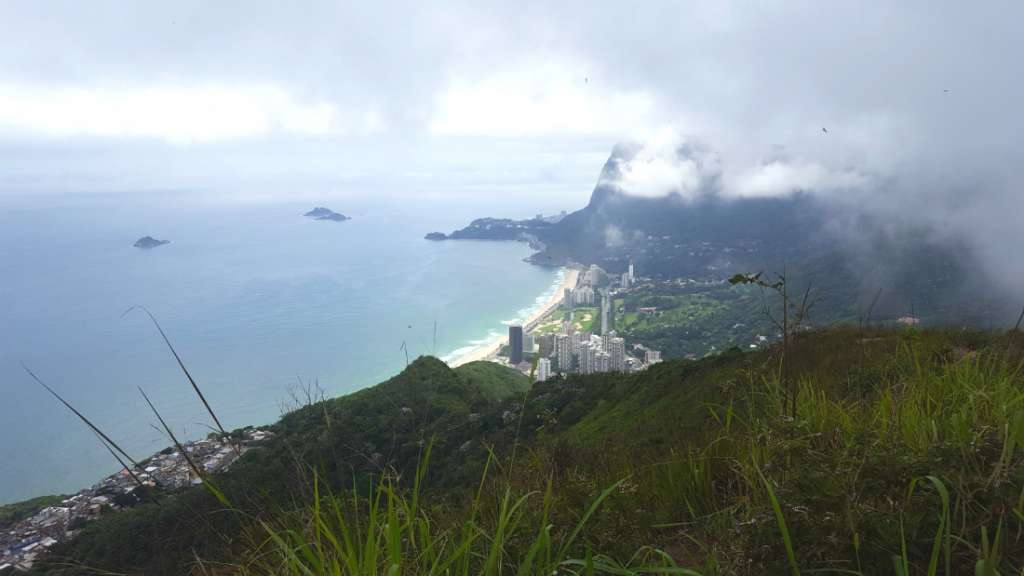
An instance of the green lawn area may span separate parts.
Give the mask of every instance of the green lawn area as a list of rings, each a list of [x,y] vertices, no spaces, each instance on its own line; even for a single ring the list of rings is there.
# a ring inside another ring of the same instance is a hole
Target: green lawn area
[[[561,319],[556,319],[558,320],[542,322],[530,333],[535,335],[548,334],[555,334],[559,332],[561,328]]]
[[[576,331],[591,331],[596,324],[599,328],[599,309],[592,307],[578,307],[573,310],[573,318]],[[558,334],[561,330],[565,315],[562,310],[551,315],[544,321],[539,324],[531,333],[535,335],[546,334]]]
[[[596,320],[599,328],[599,320],[599,310],[595,307],[579,307],[574,310],[574,321],[577,331],[587,332],[591,332]]]
[[[631,291],[623,299],[623,305],[628,311],[616,317],[615,330],[627,339],[627,344],[640,343],[662,352],[667,357],[677,357],[691,354],[700,357],[711,351],[724,350],[733,346],[748,348],[757,334],[772,334],[760,306],[760,294],[745,287],[713,286],[698,289],[659,285],[655,287]],[[636,311],[641,307],[654,307],[658,311],[652,314],[641,314]]]
[[[678,326],[683,324],[701,321],[727,308],[726,304],[703,294],[686,294],[684,295],[662,297],[672,301],[671,307],[660,307],[656,313],[641,315],[635,312],[627,312],[622,318],[621,329],[642,329],[663,326]]]
[[[714,286],[702,291],[682,290],[673,286],[657,287],[631,291],[614,299],[613,304],[616,311],[612,328],[627,339],[627,344],[640,343],[664,352],[668,358],[691,354],[702,356],[711,350],[723,350],[733,346],[748,347],[754,340],[755,334],[768,334],[758,294],[745,287]],[[573,320],[576,331],[591,332],[600,329],[600,309],[596,307],[578,307],[573,310]],[[560,333],[566,312],[560,309],[542,322],[531,332],[535,335]],[[658,310],[653,314],[639,314],[636,310],[640,307],[654,307]],[[629,310],[621,314],[620,309]]]

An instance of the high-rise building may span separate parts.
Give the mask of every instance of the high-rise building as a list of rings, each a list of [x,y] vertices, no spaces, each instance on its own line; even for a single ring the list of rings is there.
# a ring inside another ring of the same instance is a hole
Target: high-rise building
[[[612,337],[607,339],[606,350],[610,357],[609,369],[612,371],[625,371],[626,367],[625,342],[623,338],[617,337]]]
[[[537,336],[536,340],[538,344],[538,355],[543,358],[549,358],[554,355],[555,351],[554,345],[555,343],[555,334],[542,334]]]
[[[582,374],[589,374],[594,372],[594,354],[595,350],[589,342],[581,344],[577,355],[578,357],[578,372]]]
[[[509,360],[512,365],[517,365],[523,361],[523,329],[521,325],[513,325],[509,327],[509,336],[508,340],[509,350]]]
[[[584,273],[582,283],[591,286],[599,286],[603,284],[605,273],[603,269],[596,265],[591,265],[589,269]]]
[[[628,270],[628,276],[631,284],[635,281],[634,267],[634,264],[632,260],[630,260]]]
[[[570,288],[565,288],[564,290],[563,305],[565,309],[570,310],[573,308],[573,290]]]
[[[523,349],[524,353],[531,353],[533,352],[535,340],[533,335],[529,334],[523,334]]]
[[[620,286],[623,290],[627,290],[631,288],[632,284],[632,280],[628,272],[624,272],[621,276]]]
[[[555,337],[555,354],[558,365],[558,370],[563,373],[573,370],[573,345],[570,335],[560,334]]]
[[[578,355],[580,347],[589,337],[588,335],[585,339],[585,333],[579,332],[573,332],[569,337],[571,345],[571,350],[573,355]]]
[[[609,294],[607,292],[603,292],[601,302],[601,335],[603,336],[607,334],[609,329],[609,321],[610,307],[611,307]]]
[[[537,364],[537,368],[535,376],[535,381],[542,382],[548,379],[551,375],[551,361],[547,358],[540,358]]]
[[[595,300],[595,294],[593,288],[587,285],[586,285],[572,291],[572,303],[577,306],[589,306],[594,304]]]

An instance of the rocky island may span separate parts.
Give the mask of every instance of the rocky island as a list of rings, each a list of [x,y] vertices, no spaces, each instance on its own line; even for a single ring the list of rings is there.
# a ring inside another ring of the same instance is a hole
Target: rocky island
[[[315,208],[304,214],[304,216],[323,221],[333,221],[340,222],[352,219],[340,213],[338,213],[325,207],[315,207]]]
[[[169,240],[159,240],[154,238],[150,236],[144,236],[138,240],[134,243],[134,247],[146,250],[154,248],[169,243]]]
[[[429,232],[425,237],[426,240],[440,241],[448,239],[444,233],[440,232]]]

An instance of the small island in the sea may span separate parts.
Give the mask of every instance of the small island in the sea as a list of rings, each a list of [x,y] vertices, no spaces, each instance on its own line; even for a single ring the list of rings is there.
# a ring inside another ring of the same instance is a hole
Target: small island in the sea
[[[315,208],[304,214],[304,216],[312,218],[316,220],[321,220],[341,222],[351,219],[351,218],[339,213],[325,207],[315,207]]]
[[[169,240],[159,240],[149,236],[145,236],[134,242],[134,247],[146,250],[154,248],[169,243]]]
[[[425,237],[425,239],[430,240],[437,241],[446,240],[447,236],[443,233],[439,232],[429,232]]]

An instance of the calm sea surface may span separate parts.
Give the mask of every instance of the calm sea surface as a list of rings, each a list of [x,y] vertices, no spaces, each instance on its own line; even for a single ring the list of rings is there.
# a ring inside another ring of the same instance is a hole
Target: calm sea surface
[[[197,205],[163,196],[159,201],[99,196],[0,205],[0,504],[37,495],[78,490],[118,467],[88,430],[24,374],[22,361],[139,459],[167,445],[136,389],[142,386],[175,429],[190,438],[206,435],[210,422],[149,320],[139,312],[121,316],[132,305],[146,305],[157,317],[227,428],[273,422],[297,379],[316,379],[329,395],[344,394],[386,379],[404,367],[403,341],[412,355],[449,355],[503,329],[503,323],[526,315],[558,281],[560,272],[522,263],[530,249],[517,243],[425,242],[424,233],[458,227],[471,215],[364,201],[350,207],[337,200],[328,205],[355,218],[343,223],[312,221],[301,216],[310,204]],[[146,252],[131,247],[143,235],[170,239],[172,243]]]

